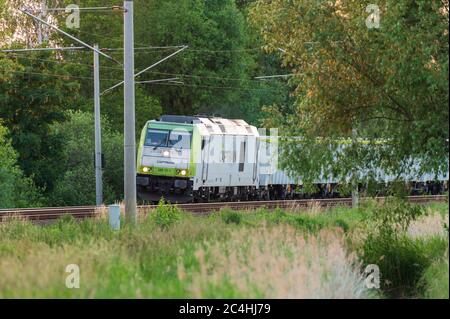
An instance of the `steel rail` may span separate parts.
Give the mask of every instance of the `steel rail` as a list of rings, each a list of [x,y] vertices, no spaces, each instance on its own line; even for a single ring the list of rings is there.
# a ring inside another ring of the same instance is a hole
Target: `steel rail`
[[[176,204],[183,211],[197,215],[208,215],[214,212],[220,211],[221,209],[226,207],[231,209],[247,211],[261,208],[270,209],[292,209],[307,208],[313,205],[318,205],[323,208],[339,206],[350,207],[352,202],[351,198],[333,198],[331,199],[311,199],[289,200],[255,201],[227,202],[200,203]],[[71,207],[57,207],[0,209],[0,222],[13,218],[24,219],[35,221],[48,221],[57,219],[64,216],[69,215],[77,219],[97,217],[101,216],[102,212],[107,212],[107,206],[73,206]],[[421,196],[409,196],[408,201],[413,203],[422,204],[433,202],[443,202],[447,201],[447,195],[423,195]],[[146,215],[156,209],[158,205],[141,205],[137,207],[139,215]],[[386,199],[386,197],[377,197],[376,200],[379,201]],[[370,198],[360,198],[361,202],[367,201]]]

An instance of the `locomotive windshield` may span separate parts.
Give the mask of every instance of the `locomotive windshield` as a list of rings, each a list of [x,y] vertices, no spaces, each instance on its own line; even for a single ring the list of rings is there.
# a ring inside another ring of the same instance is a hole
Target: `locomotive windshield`
[[[170,132],[170,134],[168,144],[169,147],[173,147],[179,149],[190,149],[191,135],[189,132],[178,130],[174,130]]]
[[[167,144],[167,140],[169,133],[170,132],[166,130],[148,129],[146,138],[145,143],[146,146],[154,146],[152,147],[166,146]]]
[[[145,142],[145,146],[162,147],[167,147],[179,149],[190,149],[191,137],[191,133],[183,130],[171,130],[173,131],[158,129],[148,129]]]

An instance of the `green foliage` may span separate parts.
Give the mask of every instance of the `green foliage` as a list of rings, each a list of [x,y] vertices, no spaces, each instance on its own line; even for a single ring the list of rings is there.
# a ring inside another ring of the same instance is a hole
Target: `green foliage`
[[[49,200],[52,205],[59,206],[67,206],[88,205],[95,204],[95,182],[94,159],[94,119],[92,113],[86,113],[79,111],[69,111],[66,113],[67,121],[55,124],[51,128],[51,135],[65,141],[56,164],[59,168],[60,173],[55,180],[55,185],[49,196]],[[110,123],[106,118],[102,118],[102,149],[105,159],[105,166],[103,172],[103,186],[104,202],[107,203],[121,198],[123,193],[123,138],[121,134],[114,132]]]
[[[164,1],[134,0],[135,38],[136,47],[152,46],[172,46],[186,44],[189,48],[176,56],[141,75],[138,80],[149,80],[173,77],[179,77],[182,83],[167,83],[137,84],[136,107],[137,127],[142,116],[148,120],[154,117],[160,107],[163,113],[170,113],[191,115],[196,113],[219,114],[256,122],[260,117],[260,108],[264,105],[284,102],[288,94],[284,82],[272,81],[268,83],[251,79],[255,76],[263,74],[272,74],[279,68],[278,58],[274,55],[268,56],[258,49],[262,44],[259,36],[254,29],[248,27],[244,14],[248,5],[242,3],[236,4],[234,0],[174,0]],[[88,43],[99,43],[99,47],[121,47],[123,43],[120,14],[105,14],[99,15],[82,12],[79,29],[69,30]],[[159,50],[136,50],[135,68],[141,70],[172,53],[176,49],[163,49]],[[101,60],[102,90],[120,81],[122,74],[121,68],[107,60]],[[121,91],[119,89],[103,96],[113,107],[104,109],[104,113],[113,121],[121,120],[122,109],[119,102],[123,100]],[[60,6],[74,3],[83,6],[103,6],[104,0],[63,0]],[[91,64],[92,58],[86,54],[72,53],[69,59],[85,64]],[[74,66],[71,71],[78,76],[91,76],[91,69]],[[89,100],[92,95],[92,84],[87,81],[81,84],[83,95]],[[119,51],[107,52],[119,60],[123,60],[123,53]],[[59,23],[64,27],[64,16],[58,16]],[[85,103],[74,107],[87,111]],[[60,41],[71,45],[70,40],[61,37]],[[108,36],[104,36],[107,29]]]
[[[169,227],[155,227],[154,219],[145,219],[135,227],[123,227],[119,233],[109,229],[106,219],[91,219],[74,222],[71,218],[42,227],[28,223],[15,222],[0,225],[0,274],[0,297],[46,297],[69,298],[81,297],[102,298],[162,298],[166,297],[180,298],[193,297],[192,286],[205,289],[201,283],[190,275],[202,269],[214,270],[217,261],[204,250],[205,245],[228,244],[232,231],[242,231],[246,234],[245,228],[234,224],[224,224],[218,215],[214,218],[185,218]],[[68,263],[77,263],[82,271],[81,289],[66,289],[61,280],[65,268]],[[205,291],[206,296],[215,297],[248,297],[250,293],[238,292],[235,282],[228,281],[224,284],[220,283],[215,289]],[[234,245],[228,248],[244,254],[249,248],[249,238],[234,237]],[[269,247],[279,247],[286,252],[289,261],[291,256],[283,241],[274,246]],[[280,251],[276,250],[273,255],[261,255],[262,260],[267,257],[279,256]],[[268,266],[268,271],[272,270],[272,262],[276,262],[276,257]],[[258,244],[263,244],[258,236],[254,242]],[[206,252],[204,259],[200,258],[202,250]],[[264,232],[258,232],[261,236],[265,239]],[[216,254],[223,250],[211,251]],[[38,264],[40,272],[35,272]]]
[[[74,222],[70,221],[53,223],[44,227],[29,223],[15,222],[0,225],[0,258],[3,262],[0,266],[1,280],[0,297],[24,297],[89,298],[168,298],[185,298],[190,296],[189,283],[181,281],[177,273],[178,263],[182,263],[187,272],[199,268],[195,253],[204,241],[222,241],[226,239],[230,230],[217,219],[193,219],[185,218],[180,222],[172,225],[170,229],[155,227],[153,220],[144,220],[135,227],[123,227],[119,233],[109,228],[107,220],[89,219]],[[81,289],[68,289],[60,283],[64,281],[64,268],[71,263],[78,263],[82,272]],[[19,280],[9,281],[3,267],[7,261],[14,261],[14,267],[7,270],[9,275],[28,280]],[[232,287],[224,288],[215,291],[215,295],[230,294]],[[41,267],[39,273],[36,273],[36,261]]]
[[[415,220],[419,217],[424,214],[425,210],[421,205],[412,204],[403,199],[392,197],[388,197],[385,202],[374,207],[372,218],[373,218],[374,227],[379,233],[379,235],[391,239],[395,238],[407,230],[411,222]]]
[[[48,52],[26,54],[26,56],[13,54],[8,57],[0,56],[0,65],[9,65],[7,75],[0,78],[0,99],[2,107],[0,109],[0,118],[9,131],[13,146],[19,154],[19,165],[27,176],[32,176],[35,183],[40,187],[51,190],[53,186],[53,182],[59,173],[54,165],[59,155],[63,141],[50,135],[50,126],[54,123],[64,120],[64,111],[78,99],[78,92],[79,86],[77,82],[71,81],[70,74],[63,64],[55,63],[55,54]]]
[[[294,220],[294,224],[298,227],[312,233],[316,232],[323,228],[325,226],[323,222],[307,216],[299,216]]]
[[[286,213],[286,212],[279,208],[276,208],[275,210],[271,212],[267,212],[264,214],[265,218],[267,221],[275,224],[279,224],[280,223],[288,218],[288,216]]]
[[[429,240],[412,239],[407,236],[406,232],[411,222],[423,214],[423,208],[416,205],[410,204],[402,200],[394,198],[387,201],[374,207],[370,222],[370,231],[362,247],[361,255],[365,264],[375,264],[379,266],[382,278],[381,287],[384,292],[389,296],[394,297],[411,297],[420,293],[422,288],[418,285],[424,271],[435,257],[441,255],[445,249],[446,242],[438,238]]]
[[[1,23],[0,44],[20,43],[24,45],[32,43],[37,43],[38,33],[38,24],[27,16],[22,14],[17,14],[17,8],[29,7],[31,5],[36,5],[34,8],[38,8],[37,7],[37,1],[21,0],[0,0],[0,19]],[[47,3],[50,7],[53,4],[49,3],[57,4],[54,2],[60,0],[48,0]],[[26,31],[27,33],[25,37],[21,31]],[[17,38],[17,34],[21,34],[21,36]]]
[[[447,172],[449,146],[448,104],[448,5],[438,1],[383,0],[377,2],[381,12],[380,29],[368,29],[365,24],[369,14],[365,11],[368,2],[353,0],[338,3],[323,1],[296,0],[290,1],[279,0],[271,1],[259,0],[251,5],[250,19],[259,30],[269,52],[279,53],[279,48],[283,48],[282,65],[295,74],[289,82],[296,88],[294,94],[296,101],[292,108],[277,104],[267,109],[266,126],[279,127],[282,135],[302,136],[303,140],[286,141],[282,151],[283,164],[290,170],[297,173],[306,181],[312,181],[322,173],[326,176],[345,177],[355,168],[376,174],[378,168],[384,168],[389,175],[410,170],[413,164],[417,164],[421,171]],[[368,144],[359,143],[342,151],[340,146],[345,138],[351,138],[353,127]]]
[[[241,13],[237,9],[233,0],[214,0],[210,1],[188,0],[151,1],[141,0],[135,2],[135,7],[139,9],[140,14],[136,16],[135,25],[146,26],[136,29],[136,40],[145,43],[149,41],[163,45],[189,45],[189,49],[171,59],[169,63],[159,66],[158,71],[142,76],[148,79],[158,77],[170,77],[181,73],[189,75],[181,78],[185,85],[145,85],[144,89],[150,94],[158,97],[164,107],[165,112],[181,114],[214,113],[225,116],[244,117],[253,113],[249,109],[256,100],[251,90],[239,89],[248,87],[250,82],[248,74],[252,63],[249,53],[244,50],[247,43],[247,36],[245,32],[245,21]],[[139,55],[136,60],[137,65],[148,65],[149,55]],[[150,55],[152,61],[156,61],[165,56],[167,52]],[[221,89],[221,87],[235,87],[238,89]],[[222,80],[222,78],[230,78],[238,80]]]
[[[434,261],[425,271],[421,279],[421,283],[425,288],[424,297],[434,299],[449,299],[449,264],[448,249],[446,254],[437,260]]]
[[[348,232],[350,230],[350,226],[349,225],[345,220],[341,219],[336,219],[334,223],[335,225],[336,226],[341,228],[344,232]]]
[[[167,204],[163,198],[161,198],[155,211],[153,215],[150,215],[152,220],[162,229],[166,229],[176,223],[180,221],[182,214],[181,210],[175,205]]]
[[[414,241],[404,236],[396,238],[394,241],[390,241],[386,238],[382,237],[369,236],[364,243],[364,250],[363,259],[365,264],[375,264],[379,266],[381,276],[382,276],[381,288],[389,297],[400,297],[413,296],[417,293],[414,289],[426,266],[428,261],[420,246]]]
[[[24,207],[33,206],[40,206],[42,203],[42,198],[39,190],[34,184],[32,180],[24,175],[17,162],[18,156],[16,152],[13,148],[10,140],[7,136],[7,129],[2,126],[0,121],[0,208]]]
[[[237,225],[241,223],[242,218],[240,213],[229,208],[222,208],[219,213],[223,222],[224,222],[227,224],[235,224]]]
[[[156,97],[147,94],[141,87],[137,86],[135,92],[135,111],[136,123],[135,127],[136,133],[136,140],[139,139],[141,130],[147,121],[159,118],[162,113],[162,107],[159,101]],[[123,89],[117,89],[117,92],[105,94],[102,99],[102,105],[108,106],[101,109],[107,116],[111,123],[115,131],[123,132]]]
[[[304,215],[300,215],[293,220],[293,224],[300,228],[312,233],[315,233],[326,226],[327,225],[323,220],[317,219],[316,218]]]

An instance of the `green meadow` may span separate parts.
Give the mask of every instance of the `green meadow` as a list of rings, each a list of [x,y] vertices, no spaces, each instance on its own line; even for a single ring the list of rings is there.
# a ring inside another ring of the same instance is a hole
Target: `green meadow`
[[[383,204],[365,203],[357,209],[341,208],[322,209],[312,204],[308,209],[239,211],[224,209],[205,217],[192,216],[173,206],[161,203],[156,209],[140,216],[137,227],[124,226],[118,231],[110,230],[106,216],[78,221],[71,218],[62,218],[49,225],[35,225],[17,218],[0,223],[0,298],[449,298],[448,229],[448,203],[419,206],[409,204],[396,199],[391,199]],[[379,268],[379,288],[371,287],[366,268],[370,264]],[[76,281],[80,288],[73,287]],[[73,279],[78,271],[78,279]]]

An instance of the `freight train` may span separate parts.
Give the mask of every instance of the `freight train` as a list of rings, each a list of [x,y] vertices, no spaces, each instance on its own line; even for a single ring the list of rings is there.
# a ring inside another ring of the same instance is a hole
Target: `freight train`
[[[136,180],[138,197],[145,202],[158,202],[162,196],[168,201],[181,203],[186,202],[233,201],[256,200],[290,199],[306,196],[301,190],[302,183],[300,178],[291,176],[283,170],[278,168],[277,153],[278,144],[274,137],[260,134],[257,128],[241,120],[202,116],[186,116],[164,115],[158,120],[148,121],[142,130],[137,157],[137,173]],[[407,177],[413,193],[438,194],[448,189],[448,174],[436,177],[430,174]],[[331,179],[316,180],[317,193],[306,195],[318,197],[339,197],[339,181]],[[384,184],[393,181],[394,177],[381,174],[378,179]]]

